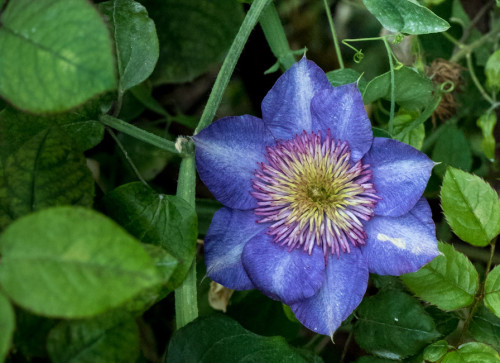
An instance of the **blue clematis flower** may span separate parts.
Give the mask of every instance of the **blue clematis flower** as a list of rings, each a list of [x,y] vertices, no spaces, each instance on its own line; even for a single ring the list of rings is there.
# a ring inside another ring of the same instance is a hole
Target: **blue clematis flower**
[[[330,336],[360,303],[366,290],[369,272],[384,275],[398,275],[416,271],[439,254],[430,208],[422,195],[434,164],[426,155],[410,146],[391,139],[373,137],[371,127],[356,83],[333,88],[323,71],[312,62],[304,58],[281,76],[262,102],[262,119],[247,115],[218,120],[195,136],[197,169],[202,180],[224,207],[215,213],[204,243],[207,274],[211,279],[231,289],[241,290],[257,288],[268,296],[290,306],[299,321],[312,331]]]

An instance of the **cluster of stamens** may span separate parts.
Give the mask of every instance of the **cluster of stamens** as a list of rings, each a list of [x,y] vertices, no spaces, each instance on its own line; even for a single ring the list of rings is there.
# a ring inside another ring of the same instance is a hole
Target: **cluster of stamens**
[[[361,161],[351,162],[351,152],[347,143],[332,139],[330,131],[322,138],[321,131],[309,133],[304,132],[291,140],[279,141],[272,147],[268,147],[266,157],[267,163],[259,163],[261,169],[254,172],[255,177],[252,181],[254,190],[251,194],[257,199],[258,206],[255,210],[255,214],[260,217],[259,223],[273,222],[268,228],[267,233],[273,237],[274,242],[288,247],[290,251],[298,247],[311,254],[315,245],[320,246],[326,256],[330,253],[339,255],[340,251],[350,252],[349,244],[357,246],[365,243],[366,235],[361,220],[368,221],[373,215],[373,210],[379,198],[376,194],[372,181],[372,173],[368,165],[364,165]]]

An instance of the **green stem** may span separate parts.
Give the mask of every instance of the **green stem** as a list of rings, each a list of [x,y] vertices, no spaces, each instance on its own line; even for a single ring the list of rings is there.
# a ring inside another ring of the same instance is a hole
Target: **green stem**
[[[274,55],[285,70],[289,69],[296,61],[290,48],[282,25],[277,11],[273,2],[263,11],[259,21],[267,41]]]
[[[451,62],[457,62],[468,54],[472,53],[475,49],[480,47],[486,42],[490,40],[490,38],[498,37],[500,29],[500,23],[496,22],[493,26],[489,32],[480,38],[468,45],[461,45],[460,50],[453,55],[450,59]]]
[[[484,280],[482,282],[478,291],[475,296],[474,303],[464,324],[462,331],[458,340],[457,346],[459,346],[463,341],[468,330],[470,324],[477,309],[483,300],[484,296],[485,283],[491,267],[495,252],[496,238],[490,243],[490,254],[485,272]]]
[[[479,91],[484,99],[488,101],[492,106],[495,102],[486,92],[477,78],[473,67],[471,53],[468,53],[466,56],[467,66],[470,73],[472,79],[476,87]]]
[[[198,317],[197,294],[196,271],[196,256],[184,281],[175,291],[175,301],[176,321],[177,329],[181,328]],[[194,157],[191,155],[183,158],[180,166],[177,192],[177,196],[188,202],[194,209],[195,205],[195,178],[196,174]]]
[[[390,68],[391,90],[391,98],[389,122],[389,126],[388,130],[391,135],[393,134],[393,123],[395,111],[395,81],[394,68],[392,56],[392,51],[390,47],[389,43],[385,37],[383,39],[386,49],[388,56],[389,64]]]
[[[107,115],[102,115],[99,120],[99,121],[105,125],[115,129],[144,142],[157,147],[161,149],[172,153],[179,154],[179,151],[175,148],[175,143],[153,134],[121,120]]]
[[[342,57],[338,40],[335,30],[333,20],[329,6],[327,0],[324,0],[324,5],[329,23],[329,24],[331,31],[335,49],[339,65],[341,69],[344,69],[344,65]]]
[[[198,125],[195,131],[195,135],[211,123],[214,117],[231,76],[233,72],[237,61],[248,38],[251,31],[252,31],[260,17],[262,12],[271,1],[272,0],[254,0],[230,48],[218,75]]]

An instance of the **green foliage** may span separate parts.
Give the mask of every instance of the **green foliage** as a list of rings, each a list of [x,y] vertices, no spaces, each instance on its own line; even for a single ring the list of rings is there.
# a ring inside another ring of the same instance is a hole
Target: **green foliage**
[[[241,361],[280,362],[307,362],[302,356],[287,344],[282,337],[265,337],[257,335],[245,329],[233,320],[222,315],[216,315],[203,318],[199,318],[178,331],[172,338],[169,344],[166,360],[171,363],[181,362],[185,363],[196,362],[237,362]]]
[[[490,89],[496,92],[500,91],[500,49],[491,54],[488,59],[484,70],[486,77],[486,86]]]
[[[481,148],[486,157],[493,161],[495,157],[495,143],[496,143],[493,131],[497,122],[497,118],[495,112],[492,112],[481,115],[477,121],[477,125],[481,128],[483,139],[481,143]]]
[[[488,275],[486,279],[485,286],[485,297],[484,302],[487,307],[500,318],[500,265],[494,268]]]
[[[471,342],[459,346],[457,350],[450,352],[443,357],[442,363],[496,363],[500,362],[500,357],[498,353],[494,349],[489,346],[485,344],[475,342]]]
[[[84,156],[73,144],[62,130],[55,128],[44,129],[29,139],[17,149],[13,149],[11,154],[7,156],[0,168],[0,228],[4,228],[14,220],[31,212],[58,205],[77,205],[90,207],[93,203],[94,187],[93,181]]]
[[[356,82],[361,93],[363,93],[366,87],[367,83],[366,81],[359,72],[351,68],[344,68],[328,72],[326,74],[329,81],[332,86],[335,87]]]
[[[467,171],[470,171],[472,164],[472,157],[469,144],[463,131],[453,126],[448,126],[440,133],[432,153],[432,159],[436,162],[442,163],[434,168],[434,172],[440,176],[444,176],[447,166],[451,166],[457,168]]]
[[[492,346],[497,350],[500,350],[500,318],[491,313],[488,309],[481,305],[476,311],[472,320],[469,327],[469,333],[471,337],[480,342],[486,343]]]
[[[55,317],[75,318],[93,316],[119,306],[141,292],[159,283],[161,279],[153,262],[138,242],[113,222],[101,215],[88,209],[73,207],[57,207],[38,212],[17,220],[1,235],[0,246],[2,253],[2,262],[0,266],[0,282],[7,296],[23,307],[38,314]]]
[[[419,150],[422,148],[423,143],[425,136],[425,128],[423,124],[419,124],[419,125],[413,128],[408,132],[405,132],[406,129],[411,127],[411,125],[415,119],[415,114],[403,112],[401,112],[394,118],[393,123],[394,127],[393,132],[395,136],[395,139],[408,144]]]
[[[148,16],[146,8],[136,1],[130,0],[113,0],[99,4],[99,8],[108,18],[116,49],[117,62],[117,66],[119,74],[119,91],[123,92],[142,82],[150,76],[155,66],[159,56],[159,45],[154,22]]]
[[[420,5],[416,1],[406,0],[362,0],[367,8],[380,22],[385,28],[393,32],[398,32],[410,34],[423,34],[441,32],[447,30],[450,26],[446,21],[436,15],[428,9]]]
[[[431,317],[425,311],[418,301],[405,293],[393,290],[380,291],[376,296],[364,299],[357,311],[358,320],[355,326],[354,335],[356,341],[364,350],[382,357],[393,359],[401,359],[413,355],[440,336]]]
[[[486,246],[500,232],[500,202],[497,193],[485,182],[480,178],[476,176],[454,168],[449,167],[445,174],[441,191],[441,199],[443,211],[448,222],[454,233],[463,240],[473,245],[480,246]]]
[[[416,272],[408,274],[402,275],[402,279],[409,289],[419,297],[443,310],[456,310],[468,306],[473,303],[475,295],[479,286],[478,273],[468,258],[462,254],[458,252],[450,245],[440,242],[438,246],[441,254],[435,258],[429,263]]]
[[[420,110],[425,107],[430,103],[434,86],[430,80],[413,69],[408,67],[404,67],[394,71],[395,93],[395,102],[404,108],[410,111]],[[363,99],[365,104],[371,103],[381,98],[389,100],[391,96],[391,76],[389,71],[376,77],[369,82],[363,94]],[[413,86],[408,87],[409,83]]]
[[[439,340],[425,348],[424,353],[423,351],[423,356],[426,361],[432,362],[436,362],[444,356],[448,350],[449,346],[446,340]]]
[[[140,2],[147,8],[157,27],[159,40],[161,45],[158,65],[153,75],[154,84],[165,83],[176,83],[190,81],[204,72],[215,63],[221,61],[224,54],[227,50],[243,19],[241,4],[235,1],[217,0],[212,1],[198,0],[186,0],[182,1],[170,0],[145,0]]]
[[[159,245],[180,262],[168,284],[171,289],[176,288],[184,279],[191,265],[196,250],[197,220],[194,209],[181,198],[174,196],[159,194],[141,183],[137,182],[124,185],[107,194],[104,199],[104,205],[110,216],[122,225],[129,232],[144,243]]]
[[[128,314],[120,312],[113,312],[93,319],[79,320],[70,320],[62,321],[51,330],[47,342],[47,348],[51,361],[55,363],[72,362],[76,363],[91,362],[97,363],[118,362],[135,362],[139,354],[139,331],[134,319]]]
[[[14,310],[9,301],[0,290],[0,362],[3,362],[10,348],[11,342],[15,327],[15,317]]]
[[[102,19],[94,7],[85,0],[18,0],[8,2],[2,17],[2,26],[0,30],[0,49],[9,49],[0,53],[0,94],[18,108],[37,113],[63,111],[79,105],[100,93],[115,89],[116,85],[112,47],[108,31]]]

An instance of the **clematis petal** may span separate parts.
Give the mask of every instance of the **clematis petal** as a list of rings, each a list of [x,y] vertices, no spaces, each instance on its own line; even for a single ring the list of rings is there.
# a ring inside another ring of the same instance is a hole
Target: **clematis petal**
[[[330,129],[334,139],[342,140],[348,142],[351,150],[351,159],[354,163],[361,159],[366,152],[370,149],[373,137],[370,121],[366,113],[361,95],[356,83],[352,83],[320,91],[313,98],[311,104],[311,109],[313,120],[313,125],[317,125],[317,129],[325,130]]]
[[[370,272],[382,275],[399,275],[416,271],[439,254],[435,232],[435,227],[432,219],[430,207],[423,196],[407,214],[397,217],[376,216],[365,224],[365,232],[369,235],[365,245],[360,248],[367,262]]]
[[[201,179],[218,201],[229,207],[246,210],[256,207],[256,200],[249,194],[252,190],[251,178],[258,167],[257,162],[264,161],[265,147],[274,143],[274,139],[265,127],[261,119],[247,115],[236,117],[227,117],[217,121],[193,137],[196,147],[196,166]]]
[[[410,211],[420,198],[424,191],[432,169],[435,164],[425,154],[410,146],[395,140],[376,137],[373,141],[372,147],[364,157],[364,162],[371,165],[371,169],[373,173],[373,183],[379,197],[382,197],[378,202],[374,211],[375,215],[390,216],[398,216],[403,215]]]
[[[204,249],[205,261],[207,268],[207,274],[212,280],[232,289],[243,290],[256,288],[250,280],[243,266],[241,257],[243,249],[246,243],[256,235],[262,232],[267,226],[257,223],[253,211],[242,211],[223,207],[215,213],[211,224],[204,241]]]
[[[368,279],[368,271],[365,260],[358,248],[353,248],[350,253],[343,253],[338,258],[334,255],[330,255],[326,271],[326,277],[323,285],[320,289],[317,294],[310,298],[298,301],[290,305],[291,308],[298,320],[309,329],[320,334],[331,336],[340,325],[352,312],[361,302],[367,287]]]
[[[286,304],[309,297],[314,295],[321,286],[323,282],[325,271],[324,257],[320,248],[314,248],[311,255],[301,249],[295,249],[289,252],[287,248],[272,241],[272,237],[262,232],[247,243],[243,251],[243,264],[250,278],[257,288],[270,297],[281,301]]]
[[[311,112],[310,108],[312,99],[315,93],[323,89],[332,87],[329,82],[325,74],[315,63],[304,58],[296,63],[280,77],[264,99],[261,106],[264,121],[276,139],[289,139],[305,130],[308,132],[319,130],[313,130]]]

